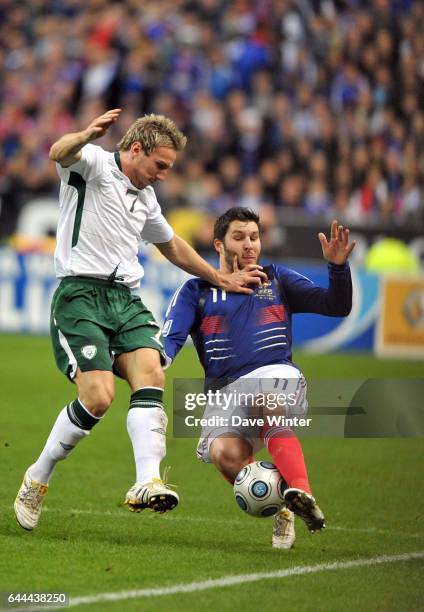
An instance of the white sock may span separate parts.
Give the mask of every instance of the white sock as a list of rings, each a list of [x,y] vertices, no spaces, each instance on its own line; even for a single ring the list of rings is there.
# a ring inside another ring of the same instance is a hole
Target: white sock
[[[160,463],[166,453],[166,429],[168,421],[166,414],[162,408],[138,408],[134,407],[129,409],[127,419],[127,429],[132,443],[136,467],[136,482],[141,483],[149,481],[153,478],[160,478]]]
[[[68,417],[67,409],[65,406],[59,414],[43,449],[37,461],[31,466],[29,474],[31,479],[44,484],[48,483],[52,475],[54,469],[58,461],[65,459],[80,440],[89,435],[90,431],[82,429],[73,424]]]

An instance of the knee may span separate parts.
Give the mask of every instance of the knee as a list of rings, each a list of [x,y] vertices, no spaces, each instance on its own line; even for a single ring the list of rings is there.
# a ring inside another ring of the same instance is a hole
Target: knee
[[[228,449],[219,449],[215,454],[215,460],[217,465],[225,470],[225,472],[231,472],[236,474],[242,469],[243,465],[243,456],[238,452],[231,451]]]
[[[210,455],[213,462],[220,471],[226,476],[234,480],[239,471],[248,463],[252,450],[246,441],[240,439],[240,443],[234,444],[221,444],[218,438],[214,442],[210,450]]]
[[[114,398],[114,390],[112,385],[101,384],[94,380],[80,395],[81,401],[84,405],[95,417],[99,417],[103,416],[110,406]]]

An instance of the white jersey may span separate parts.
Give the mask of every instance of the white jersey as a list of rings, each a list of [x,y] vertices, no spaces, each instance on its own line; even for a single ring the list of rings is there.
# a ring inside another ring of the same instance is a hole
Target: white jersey
[[[66,168],[56,165],[61,180],[60,195],[60,212],[57,233],[57,245],[55,253],[55,268],[58,279],[68,276],[88,276],[106,279],[114,274],[115,280],[133,288],[138,288],[144,271],[138,260],[140,241],[144,240],[153,243],[163,243],[172,239],[174,232],[163,216],[153,188],[149,186],[141,190],[137,189],[121,170],[119,154],[107,152],[98,146],[88,144],[81,149],[82,157],[78,162]]]

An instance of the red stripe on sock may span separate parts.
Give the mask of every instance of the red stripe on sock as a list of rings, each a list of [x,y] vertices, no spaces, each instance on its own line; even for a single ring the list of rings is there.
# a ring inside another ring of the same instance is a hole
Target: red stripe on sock
[[[271,433],[271,437],[266,439],[266,444],[273,461],[289,487],[298,488],[311,494],[311,490],[308,478],[305,462],[301,445],[298,439],[292,430],[288,429],[283,434],[281,431],[274,437]]]

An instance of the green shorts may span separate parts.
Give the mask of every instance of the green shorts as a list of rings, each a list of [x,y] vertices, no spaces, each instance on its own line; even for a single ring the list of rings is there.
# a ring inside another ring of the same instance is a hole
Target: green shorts
[[[161,331],[152,314],[141,301],[140,297],[124,286],[104,280],[77,276],[63,278],[52,299],[50,325],[53,348],[58,368],[72,380],[78,368],[83,372],[95,370],[112,371],[119,375],[113,367],[114,358],[120,355],[141,348],[152,348],[158,350],[163,364],[165,360]]]

